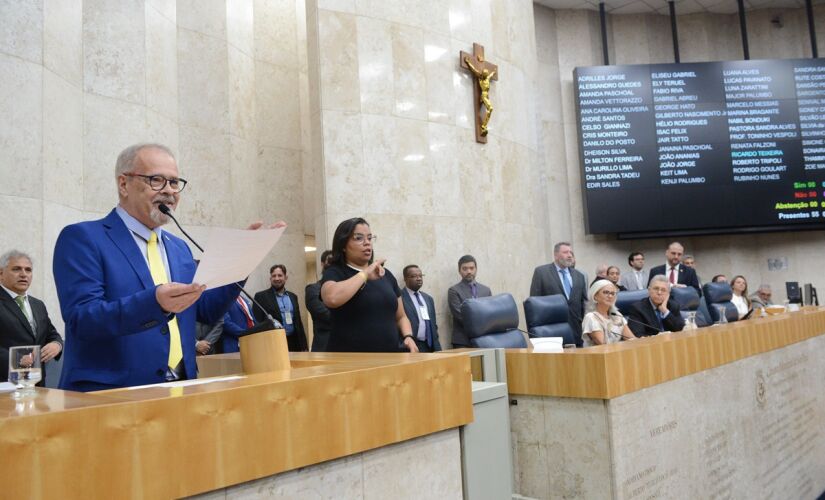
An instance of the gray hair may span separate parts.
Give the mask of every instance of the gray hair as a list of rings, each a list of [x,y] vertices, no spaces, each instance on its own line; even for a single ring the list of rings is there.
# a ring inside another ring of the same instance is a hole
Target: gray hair
[[[669,281],[665,275],[661,274],[657,275],[656,275],[651,278],[648,284],[648,288],[656,282],[666,283],[669,287]]]
[[[762,291],[771,292],[771,285],[769,284],[760,284],[757,290],[758,291]]]
[[[175,157],[171,149],[164,145],[156,143],[139,143],[125,148],[118,156],[116,163],[115,174],[116,178],[123,174],[133,170],[136,157],[141,150],[146,148],[159,149],[175,159]]]
[[[690,259],[695,260],[694,256],[691,254],[684,254],[682,258],[683,261],[686,260]]]
[[[25,258],[31,262],[32,262],[31,257],[27,254],[15,249],[6,252],[0,256],[0,268],[5,268],[9,263],[12,259]]]
[[[567,246],[572,248],[572,245],[568,242],[566,242],[562,241],[564,242],[559,242],[554,245],[554,250],[553,248],[554,253],[558,253],[559,252],[561,247],[563,246]]]

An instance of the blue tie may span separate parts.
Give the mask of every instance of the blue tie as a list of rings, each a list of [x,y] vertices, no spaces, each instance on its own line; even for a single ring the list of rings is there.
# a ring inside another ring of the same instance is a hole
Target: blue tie
[[[431,329],[430,320],[424,320],[425,324],[426,338],[427,345],[432,348],[432,334]],[[426,307],[421,298],[417,290],[414,294],[417,300],[418,304],[422,307]]]
[[[565,294],[568,299],[569,299],[571,295],[572,287],[570,280],[569,273],[569,269],[565,267],[562,271],[563,283]]]
[[[659,329],[660,333],[665,331],[663,324],[663,319],[660,310],[656,309],[656,315],[659,325]]]

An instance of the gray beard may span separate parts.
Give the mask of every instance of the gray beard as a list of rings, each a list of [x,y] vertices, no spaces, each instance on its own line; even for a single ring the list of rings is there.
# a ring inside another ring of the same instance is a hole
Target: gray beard
[[[168,223],[170,219],[167,215],[163,214],[158,208],[153,206],[151,210],[149,215],[152,220],[156,223],[160,225],[164,225]]]

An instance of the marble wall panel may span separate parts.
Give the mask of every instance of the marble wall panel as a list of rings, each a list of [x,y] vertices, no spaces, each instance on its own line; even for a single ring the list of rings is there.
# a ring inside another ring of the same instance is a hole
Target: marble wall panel
[[[117,193],[114,173],[117,156],[127,146],[146,141],[145,125],[146,121],[146,111],[144,106],[86,93],[83,103],[83,209],[87,211],[108,212],[117,202]]]
[[[258,217],[268,221],[283,220],[290,225],[288,231],[303,234],[304,222],[304,214],[302,210],[303,176],[302,177],[303,165],[300,153],[293,150],[259,147],[257,155],[257,169],[254,177],[257,197]]]
[[[45,263],[42,238],[43,224],[43,203],[39,200],[30,198],[4,194],[0,196],[0,208],[4,214],[13,214],[13,223],[4,224],[3,231],[0,231],[0,254],[13,248],[30,255],[38,272],[33,275],[31,293],[37,297],[42,297],[45,290],[45,275],[42,271],[45,265],[51,266],[51,262]]]
[[[299,97],[300,91],[300,81],[298,72],[294,69],[277,66],[261,61],[256,61],[254,65],[254,89],[255,93],[254,114],[256,121],[255,125],[258,143],[266,147],[292,148],[299,149],[303,148],[301,133],[304,113],[302,113],[301,104]]]
[[[83,71],[82,34],[82,4],[78,2],[68,2],[57,0],[45,0],[43,4],[43,65],[73,84],[78,86],[82,85]]]
[[[297,10],[297,2],[293,0],[255,0],[253,8],[254,12],[254,58],[280,67],[293,68],[299,64],[296,55],[299,51],[297,31],[303,29],[296,20]],[[301,10],[304,10],[303,2],[301,2]]]
[[[320,52],[320,79],[321,103],[325,109],[355,111],[360,111],[360,82],[356,77],[358,69],[357,32],[357,25],[355,16],[325,10],[321,10],[318,17]]]
[[[174,152],[179,151],[179,130],[177,122],[151,109],[146,108],[146,121],[144,133],[146,142],[155,142],[167,145]],[[185,167],[179,164],[180,169]]]
[[[363,465],[365,499],[408,498],[420,498],[459,499],[463,498],[461,481],[460,440],[456,431],[447,431],[376,450],[365,455]],[[393,481],[386,480],[400,470],[405,473]],[[421,481],[425,476],[427,481]]]
[[[0,19],[4,19],[0,26],[0,53],[16,56],[33,63],[42,63],[44,15],[44,1],[15,0],[3,2],[0,6]]]
[[[176,17],[177,15],[177,27],[219,39],[226,40],[227,36],[227,0],[177,0]]]
[[[427,119],[426,73],[421,69],[424,65],[423,30],[398,24],[393,24],[390,29],[392,42],[394,106],[394,115],[402,117],[423,120]]]
[[[226,5],[226,10],[227,42],[244,54],[250,57],[254,57],[254,9],[254,0],[227,0]]]
[[[393,36],[392,25],[385,21],[363,16],[356,18],[359,36],[357,40],[358,50],[358,71],[361,109],[363,113],[372,114],[392,114],[395,104],[393,53]]]
[[[478,43],[484,46],[486,51],[492,53],[496,51],[494,44],[492,9],[490,0],[450,0],[448,12],[451,38],[469,45],[472,49],[472,43]]]
[[[193,126],[218,132],[229,132],[229,94],[228,51],[225,40],[204,35],[197,32],[178,28],[178,75],[187,75],[178,79],[178,116],[181,125]]]
[[[232,227],[232,191],[227,188],[231,174],[229,167],[231,159],[231,145],[229,136],[193,127],[180,126],[180,149],[178,153],[178,163],[187,167],[180,173],[191,183],[182,197],[178,211],[191,225]],[[217,186],[218,190],[211,187]]]
[[[178,110],[178,73],[177,50],[177,28],[174,21],[170,20],[152,6],[147,5],[145,9],[146,31],[146,103],[147,107],[176,121]]]
[[[85,92],[144,105],[146,92],[145,73],[146,54],[145,9],[143,2],[136,0],[132,0],[116,4],[102,0],[88,0],[83,3],[83,79]]]
[[[425,31],[423,36],[425,69],[427,117],[428,121],[448,124],[454,122],[453,81],[453,72],[456,62],[455,56],[451,49],[451,42],[448,36]]]
[[[43,71],[43,121],[42,134],[43,160],[42,195],[43,199],[82,210],[83,202],[83,95],[81,89],[47,69]]]
[[[255,140],[256,117],[255,106],[256,102],[255,75],[255,64],[253,59],[233,46],[228,46],[228,66],[229,90],[228,94],[229,114],[229,131],[232,136]],[[293,102],[297,102],[296,95],[292,95]]]
[[[324,141],[323,160],[323,168],[319,175],[325,179],[335,179],[337,182],[327,182],[325,195],[327,212],[329,207],[352,213],[364,213],[367,207],[365,191],[374,177],[367,173],[363,165],[364,153],[361,130],[361,116],[355,113],[326,111],[323,125],[322,136]],[[330,223],[333,230],[340,220]]]
[[[0,75],[3,75],[3,89],[0,104],[0,115],[4,118],[0,123],[0,179],[19,179],[19,182],[0,182],[0,194],[36,198],[40,198],[42,194],[43,167],[42,162],[42,123],[43,107],[42,66],[11,56],[0,54]]]
[[[173,23],[177,24],[177,0],[147,0],[146,4],[154,9],[164,17]]]

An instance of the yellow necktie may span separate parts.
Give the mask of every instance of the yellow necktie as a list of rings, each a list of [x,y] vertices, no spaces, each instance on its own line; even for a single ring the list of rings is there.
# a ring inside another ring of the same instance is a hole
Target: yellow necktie
[[[155,285],[160,285],[168,283],[169,281],[161,256],[158,246],[157,235],[153,230],[147,245],[149,267],[152,278]],[[173,317],[168,323],[170,338],[170,345],[168,361],[168,366],[174,370],[182,359],[182,351],[180,335],[176,317]]]

